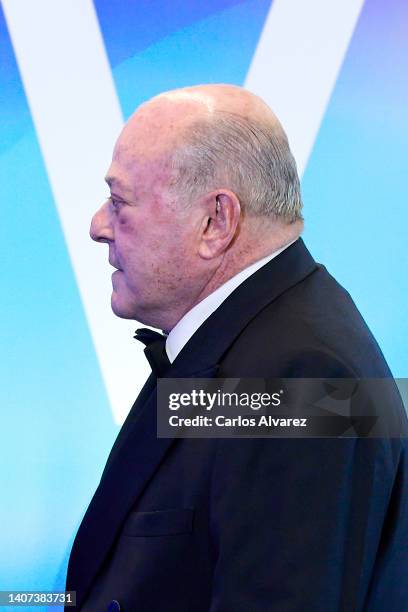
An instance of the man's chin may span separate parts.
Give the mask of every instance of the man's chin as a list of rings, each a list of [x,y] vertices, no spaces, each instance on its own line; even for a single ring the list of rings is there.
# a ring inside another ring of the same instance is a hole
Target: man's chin
[[[156,320],[152,318],[150,310],[146,312],[141,308],[135,309],[134,304],[125,304],[120,302],[115,294],[112,294],[111,305],[112,310],[115,315],[120,318],[129,320],[133,320],[141,324],[159,329],[165,329],[162,325],[160,320]]]
[[[125,319],[136,319],[137,317],[135,316],[134,309],[131,308],[130,305],[122,304],[120,302],[114,294],[112,294],[111,301],[111,307],[114,314],[119,317]]]

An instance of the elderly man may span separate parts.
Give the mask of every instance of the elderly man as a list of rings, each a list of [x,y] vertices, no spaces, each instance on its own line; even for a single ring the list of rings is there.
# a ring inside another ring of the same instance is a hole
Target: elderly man
[[[102,478],[77,535],[69,563],[67,588],[77,591],[77,607],[85,611],[117,610],[148,612],[303,612],[407,610],[402,581],[407,561],[407,472],[406,443],[398,439],[163,439],[156,436],[156,377],[347,377],[352,378],[392,376],[377,345],[351,299],[322,266],[316,264],[300,237],[303,227],[301,198],[296,167],[282,125],[263,101],[238,86],[211,85],[166,92],[140,107],[127,123],[118,140],[106,179],[112,193],[92,219],[91,238],[109,245],[109,261],[114,268],[112,300],[113,313],[164,331],[164,336],[140,329],[136,337],[144,343],[153,371],[135,403],[113,447]],[[393,400],[402,418],[403,411],[396,393]]]

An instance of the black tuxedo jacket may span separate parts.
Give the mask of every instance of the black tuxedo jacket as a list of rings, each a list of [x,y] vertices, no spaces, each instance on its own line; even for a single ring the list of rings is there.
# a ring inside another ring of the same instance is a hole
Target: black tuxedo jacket
[[[78,532],[69,561],[67,589],[77,590],[77,608],[87,612],[119,609],[128,612],[350,612],[362,610],[400,612],[408,609],[408,539],[407,444],[405,439],[158,439],[156,435],[156,381],[151,375],[137,399],[115,443],[103,475]],[[311,257],[301,238],[241,284],[193,335],[166,374],[170,377],[388,377],[392,376],[376,343],[347,292]],[[403,419],[404,410],[396,389],[390,407]]]

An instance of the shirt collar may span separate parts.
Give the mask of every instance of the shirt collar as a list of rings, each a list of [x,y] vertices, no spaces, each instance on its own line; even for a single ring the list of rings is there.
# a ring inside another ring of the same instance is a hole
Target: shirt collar
[[[297,240],[297,238],[283,247],[277,250],[247,267],[231,278],[187,312],[170,332],[167,338],[165,348],[170,362],[173,363],[177,356],[185,345],[197,330],[204,322],[240,284],[262,267],[282,252]]]

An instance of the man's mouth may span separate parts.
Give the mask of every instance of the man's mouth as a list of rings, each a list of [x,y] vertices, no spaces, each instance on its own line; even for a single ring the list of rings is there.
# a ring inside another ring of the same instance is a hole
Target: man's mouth
[[[109,260],[109,264],[118,271],[122,271],[122,269],[120,268],[114,263]]]

